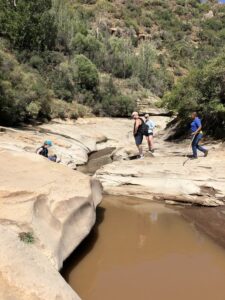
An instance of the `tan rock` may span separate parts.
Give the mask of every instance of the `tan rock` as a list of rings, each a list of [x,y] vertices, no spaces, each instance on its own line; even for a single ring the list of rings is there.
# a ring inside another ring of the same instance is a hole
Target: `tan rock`
[[[101,199],[101,191],[99,183],[93,179],[91,183],[89,177],[72,170],[62,165],[50,162],[46,159],[36,154],[11,151],[3,149],[0,153],[0,236],[1,243],[0,256],[0,295],[2,300],[10,299],[17,300],[47,300],[71,300],[80,299],[71,289],[61,277],[57,270],[61,268],[64,261],[89,232],[95,222],[95,208]],[[19,232],[32,232],[35,239],[34,245],[24,244],[18,237]]]
[[[224,205],[225,199],[225,179],[224,175],[225,161],[224,151],[219,153],[210,155],[206,158],[201,158],[191,161],[182,156],[182,152],[171,154],[172,149],[168,149],[173,145],[168,144],[163,151],[167,151],[167,157],[165,153],[156,154],[154,158],[147,157],[143,160],[136,160],[115,162],[112,164],[104,166],[96,172],[96,177],[102,182],[105,193],[115,195],[134,196],[151,200],[174,201],[181,203],[189,203],[207,206],[213,206]],[[182,164],[186,161],[185,165]]]

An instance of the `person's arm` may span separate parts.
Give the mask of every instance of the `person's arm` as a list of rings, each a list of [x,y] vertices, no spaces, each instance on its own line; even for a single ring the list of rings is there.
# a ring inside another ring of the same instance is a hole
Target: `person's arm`
[[[39,154],[40,154],[40,153],[43,149],[43,147],[39,147],[41,148],[37,149],[36,153]]]
[[[140,125],[140,123],[141,121],[138,119],[135,120],[134,133],[134,137],[137,133],[138,129]]]

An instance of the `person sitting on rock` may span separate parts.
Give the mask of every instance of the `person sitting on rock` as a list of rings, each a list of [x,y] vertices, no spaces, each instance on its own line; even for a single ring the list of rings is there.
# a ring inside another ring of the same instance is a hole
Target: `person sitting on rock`
[[[154,153],[154,146],[153,135],[153,131],[155,127],[155,123],[151,120],[150,119],[149,114],[145,114],[145,124],[147,124],[148,128],[148,136],[146,136],[147,143],[148,143],[149,152]]]
[[[48,158],[48,148],[52,146],[52,142],[50,140],[46,140],[43,145],[44,146],[39,147],[36,152],[36,153],[45,157]]]

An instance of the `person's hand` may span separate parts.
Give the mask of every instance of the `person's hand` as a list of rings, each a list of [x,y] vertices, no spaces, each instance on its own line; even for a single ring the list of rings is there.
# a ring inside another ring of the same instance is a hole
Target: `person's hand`
[[[192,132],[191,135],[191,136],[195,136],[196,134],[196,132]]]

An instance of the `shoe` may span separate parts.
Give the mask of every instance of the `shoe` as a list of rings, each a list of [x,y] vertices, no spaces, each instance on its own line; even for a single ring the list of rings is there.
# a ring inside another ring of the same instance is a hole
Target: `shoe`
[[[140,159],[144,159],[144,155],[140,155],[139,158]]]
[[[154,153],[154,151],[156,150],[153,149],[149,150],[149,153]]]
[[[210,151],[206,150],[204,154],[204,157],[207,157],[208,156],[208,152]]]
[[[198,159],[198,157],[192,156],[189,158],[192,160]]]

